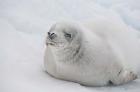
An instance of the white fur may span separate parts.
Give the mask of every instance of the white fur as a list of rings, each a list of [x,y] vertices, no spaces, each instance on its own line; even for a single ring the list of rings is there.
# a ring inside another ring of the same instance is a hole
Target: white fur
[[[133,80],[137,77],[136,75],[130,67],[124,66],[127,60],[132,61],[127,58],[129,58],[137,60],[133,58],[140,58],[136,55],[135,57],[130,57],[132,53],[133,54],[139,53],[138,52],[138,50],[132,51],[124,52],[122,48],[126,48],[126,50],[129,50],[130,46],[129,45],[128,48],[124,47],[130,43],[125,40],[131,39],[134,44],[135,39],[133,39],[133,36],[126,35],[127,33],[127,28],[123,28],[121,31],[121,26],[114,25],[110,23],[104,22],[108,25],[101,26],[101,25],[97,23],[103,23],[104,21],[103,19],[103,22],[99,21],[99,22],[92,23],[85,25],[80,25],[68,23],[60,23],[56,24],[50,29],[58,35],[58,37],[55,41],[63,43],[55,46],[49,45],[46,46],[46,47],[44,64],[45,68],[48,73],[56,78],[75,82],[85,85],[90,86],[102,86],[107,85],[111,82],[115,85],[123,84]],[[77,35],[76,36],[71,43],[67,42],[62,35],[62,30],[64,30],[64,29],[69,31],[74,30],[78,33],[73,33]],[[50,41],[49,42],[47,38],[47,43],[51,42]],[[77,51],[77,54],[75,54],[76,52]],[[137,48],[137,46],[134,47]]]

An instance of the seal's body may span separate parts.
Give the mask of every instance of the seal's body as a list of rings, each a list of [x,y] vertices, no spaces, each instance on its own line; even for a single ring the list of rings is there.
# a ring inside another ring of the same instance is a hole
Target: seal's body
[[[56,78],[75,82],[88,86],[103,86],[111,84],[117,85],[121,84],[126,83],[133,80],[137,77],[135,73],[132,72],[132,71],[125,68],[122,63],[123,62],[121,58],[119,57],[114,49],[107,39],[103,38],[89,29],[80,26],[80,25],[68,23],[57,23],[52,27],[48,33],[47,39],[46,42],[45,61],[45,68],[47,72],[51,75]]]

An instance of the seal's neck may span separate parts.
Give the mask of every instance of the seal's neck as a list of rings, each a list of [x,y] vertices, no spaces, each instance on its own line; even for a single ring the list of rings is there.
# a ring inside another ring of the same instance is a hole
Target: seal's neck
[[[81,41],[76,40],[78,41],[76,42],[74,42],[63,48],[58,49],[60,48],[53,49],[55,53],[54,53],[58,62],[70,63],[68,64],[73,63],[79,62],[77,61],[81,58],[83,50],[82,47],[83,49]]]
[[[57,56],[61,57],[60,60],[60,62],[71,63],[79,62],[78,61],[82,51],[80,43],[79,45],[75,45],[71,46],[68,47],[63,49],[64,50],[60,49],[62,50],[58,52]]]

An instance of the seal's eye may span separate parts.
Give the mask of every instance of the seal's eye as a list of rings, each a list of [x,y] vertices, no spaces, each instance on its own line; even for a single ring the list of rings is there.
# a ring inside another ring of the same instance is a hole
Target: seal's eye
[[[64,35],[67,41],[70,42],[71,42],[72,38],[72,35],[69,33],[64,33]]]
[[[71,34],[67,33],[65,33],[64,36],[70,38],[72,37]]]

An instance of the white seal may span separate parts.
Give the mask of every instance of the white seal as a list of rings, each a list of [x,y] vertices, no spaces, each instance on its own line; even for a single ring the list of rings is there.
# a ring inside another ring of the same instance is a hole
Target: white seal
[[[108,34],[101,34],[90,30],[92,30],[92,29],[84,27],[80,25],[72,23],[58,23],[54,25],[53,25],[50,30],[47,34],[46,45],[45,58],[44,63],[46,71],[52,76],[59,79],[71,81],[84,85],[89,86],[103,86],[111,84],[117,85],[126,83],[133,80],[137,78],[137,76],[133,71],[128,69],[122,64],[123,60],[118,54],[118,53],[115,48],[114,45],[110,44],[110,38],[105,36],[108,36]],[[115,43],[116,42],[112,43],[115,44]]]

